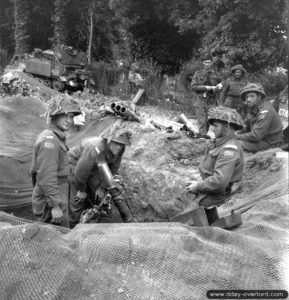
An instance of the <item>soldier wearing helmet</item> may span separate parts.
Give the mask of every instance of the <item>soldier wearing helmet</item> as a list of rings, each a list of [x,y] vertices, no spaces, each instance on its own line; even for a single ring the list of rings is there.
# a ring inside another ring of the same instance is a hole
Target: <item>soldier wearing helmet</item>
[[[203,61],[204,69],[196,72],[193,77],[191,84],[192,89],[194,93],[194,101],[195,113],[197,117],[199,133],[204,137],[208,137],[207,134],[209,128],[208,117],[208,109],[218,106],[219,92],[222,88],[222,82],[221,84],[217,74],[212,68],[212,62],[210,57],[204,57]]]
[[[220,98],[220,104],[224,105],[224,106],[233,108],[237,110],[240,114],[243,114],[244,106],[244,104],[241,98],[240,94],[242,89],[248,84],[248,80],[246,75],[247,73],[243,66],[239,64],[232,67],[231,72],[233,76],[228,78],[222,91]]]
[[[66,144],[66,132],[73,123],[73,117],[82,113],[77,103],[72,99],[67,96],[59,96],[52,99],[47,112],[47,117],[49,125],[37,138],[33,151],[32,164],[31,171],[33,186],[32,202],[33,212],[38,221],[49,223],[58,224],[65,227],[69,227],[68,208],[69,185],[67,180],[70,173],[67,155],[68,148]]]
[[[200,175],[193,180],[187,183],[185,190],[198,196],[199,205],[206,207],[217,206],[221,205],[231,194],[231,188],[233,184],[242,180],[244,164],[243,152],[241,146],[235,138],[234,131],[242,129],[243,125],[241,117],[235,110],[230,108],[220,106],[210,110],[208,120],[212,127],[212,130],[215,134],[215,139],[209,147],[206,154],[200,163],[199,167]]]
[[[70,225],[72,229],[79,222],[82,212],[94,202],[98,205],[101,199],[96,195],[101,195],[105,189],[114,184],[113,179],[118,173],[121,162],[126,146],[131,144],[131,133],[129,130],[122,128],[117,124],[107,129],[100,137],[89,137],[81,141],[80,145],[73,147],[68,154],[70,164],[72,167],[70,209]],[[133,217],[124,199],[118,199],[117,201],[112,197],[115,204],[124,222],[133,222]]]
[[[266,96],[263,87],[259,84],[251,83],[245,86],[241,92],[241,97],[246,103],[250,111],[249,112],[246,117],[245,123],[247,124],[247,128],[236,135],[238,140],[240,140],[245,151],[256,153],[256,152],[265,150],[280,146],[282,141],[282,129],[283,127],[282,122],[278,114],[270,103],[265,101]]]

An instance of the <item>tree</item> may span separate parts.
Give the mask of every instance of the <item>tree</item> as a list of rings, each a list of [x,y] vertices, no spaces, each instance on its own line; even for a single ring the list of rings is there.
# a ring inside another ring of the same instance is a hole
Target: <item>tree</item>
[[[13,0],[14,10],[14,21],[15,27],[14,31],[15,43],[15,54],[22,55],[20,54],[26,53],[29,51],[29,47],[28,40],[29,39],[28,28],[27,23],[28,25],[28,7],[27,0]]]
[[[180,4],[177,0],[167,1],[169,0],[149,0],[145,1],[139,0],[128,0],[123,4],[126,4],[125,16],[128,20],[128,30],[130,34],[130,46],[134,59],[153,59],[158,65],[162,67],[163,71],[171,74],[178,72],[183,62],[190,59],[193,55],[195,51],[199,46],[199,36],[193,28],[182,32],[176,18]],[[197,12],[198,0],[194,0],[190,2],[195,5],[195,12]]]
[[[200,54],[206,53],[222,55],[225,62],[230,65],[238,63],[242,63],[250,72],[255,72],[269,66],[285,64],[286,56],[286,43],[284,37],[288,20],[288,6],[285,0],[215,0],[199,0],[201,9],[195,19],[192,19],[190,10],[182,11],[178,15],[181,30],[186,31],[194,27],[202,36]]]

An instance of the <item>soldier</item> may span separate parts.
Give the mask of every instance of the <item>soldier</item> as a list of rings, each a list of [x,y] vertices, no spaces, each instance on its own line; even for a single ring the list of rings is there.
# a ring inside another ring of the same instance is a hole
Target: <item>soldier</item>
[[[242,180],[244,164],[243,152],[241,146],[235,138],[234,133],[235,130],[239,130],[243,128],[241,116],[233,109],[220,106],[209,111],[209,122],[212,126],[212,130],[215,134],[215,139],[208,149],[206,154],[200,163],[199,167],[200,175],[193,180],[187,183],[185,190],[198,196],[199,205],[206,207],[218,206],[224,203],[231,193],[231,188],[233,184]]]
[[[216,72],[211,69],[212,63],[211,59],[206,58],[203,62],[204,68],[205,69],[197,71],[193,77],[191,84],[192,88],[194,92],[195,100],[194,98],[195,113],[197,117],[198,123],[199,132],[202,137],[208,138],[207,133],[209,128],[208,119],[208,111],[209,109],[218,105],[218,96],[219,92],[222,88],[222,84],[218,78]]]
[[[67,179],[70,173],[67,155],[68,148],[66,144],[66,132],[73,123],[73,117],[82,113],[75,101],[63,96],[64,97],[52,99],[47,112],[47,117],[50,123],[48,129],[45,129],[38,137],[33,150],[33,154],[31,172],[33,185],[32,204],[33,212],[38,221],[49,223],[58,224],[65,227],[69,227],[68,208],[69,185]]]
[[[220,100],[220,104],[229,107],[236,109],[242,116],[243,114],[243,110],[244,104],[241,98],[240,94],[242,89],[248,84],[248,80],[246,76],[246,71],[243,66],[240,64],[233,67],[232,66],[231,72],[233,75],[233,77],[228,78],[224,87],[221,94]]]
[[[250,152],[254,153],[281,146],[282,142],[282,129],[283,127],[282,122],[278,114],[270,103],[264,100],[266,96],[263,87],[259,84],[251,83],[245,86],[241,92],[242,99],[245,100],[247,105],[250,110],[246,117],[245,121],[247,125],[246,132],[242,131],[236,134],[236,138],[241,141],[244,150]]]
[[[80,145],[72,148],[68,154],[70,163],[73,170],[73,174],[71,182],[70,213],[70,225],[72,229],[79,222],[82,212],[94,202],[99,206],[101,196],[103,196],[105,189],[114,185],[114,181],[118,173],[122,158],[125,151],[125,147],[131,143],[131,132],[117,126],[113,126],[111,130],[106,130],[101,137],[90,137],[83,140]],[[133,217],[125,201],[122,197],[115,197],[112,194],[112,199],[125,223],[133,221]]]

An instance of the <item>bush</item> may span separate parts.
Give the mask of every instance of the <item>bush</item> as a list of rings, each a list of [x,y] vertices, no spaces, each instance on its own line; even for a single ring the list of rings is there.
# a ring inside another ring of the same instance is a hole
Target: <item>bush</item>
[[[11,56],[9,55],[7,50],[0,48],[0,74],[2,74],[5,68],[9,63],[11,59]]]
[[[100,93],[106,95],[110,95],[112,87],[118,84],[120,75],[123,71],[121,67],[118,65],[113,64],[104,62],[105,61],[101,61],[97,62],[94,62],[92,68],[92,77],[95,82],[95,89]]]
[[[286,87],[288,79],[287,75],[282,72],[278,72],[273,70],[268,70],[262,72],[258,74],[254,74],[248,77],[251,82],[256,82],[261,83],[264,89],[267,96],[272,97],[278,96],[280,92]]]

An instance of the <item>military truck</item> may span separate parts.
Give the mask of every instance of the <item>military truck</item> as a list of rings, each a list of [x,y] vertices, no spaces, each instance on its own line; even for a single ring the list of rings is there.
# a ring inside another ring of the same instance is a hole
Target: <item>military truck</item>
[[[34,49],[33,53],[24,55],[23,57],[15,56],[12,61],[10,66],[13,65],[17,67],[22,66],[22,71],[36,78],[45,85],[61,92],[66,91],[82,91],[86,87],[90,87],[94,85],[94,81],[90,78],[87,63],[87,59],[85,53],[77,50],[69,46],[62,45],[50,50],[43,51],[40,49]]]

